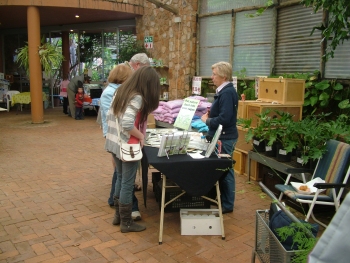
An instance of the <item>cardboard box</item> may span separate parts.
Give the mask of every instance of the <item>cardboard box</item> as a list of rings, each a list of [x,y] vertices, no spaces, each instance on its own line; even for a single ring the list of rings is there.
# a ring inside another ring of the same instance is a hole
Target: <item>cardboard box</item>
[[[286,105],[304,105],[305,84],[305,80],[299,79],[285,79],[281,77],[279,78],[260,78],[259,81],[258,99],[264,102],[275,102]]]
[[[219,213],[219,209],[180,209],[181,229],[181,235],[221,235],[221,229]]]
[[[286,105],[267,103],[257,103],[253,104],[248,104],[247,107],[247,119],[252,119],[251,127],[256,127],[258,123],[259,117],[255,114],[260,114],[269,108],[271,111],[269,115],[269,116],[274,117],[274,116],[278,116],[274,110],[282,111],[287,112],[295,116],[293,118],[294,121],[298,121],[302,119],[302,110],[303,106],[301,105]]]
[[[247,117],[247,105],[250,104],[254,103],[258,103],[260,102],[261,104],[261,101],[251,100],[247,100],[243,101],[241,100],[239,101],[238,102],[238,106],[237,119],[241,118],[246,119]]]

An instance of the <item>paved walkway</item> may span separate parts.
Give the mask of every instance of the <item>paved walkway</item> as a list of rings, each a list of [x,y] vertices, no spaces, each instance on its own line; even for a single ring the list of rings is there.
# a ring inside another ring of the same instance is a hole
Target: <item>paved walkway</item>
[[[237,194],[234,213],[224,215],[226,240],[221,240],[221,236],[181,236],[179,213],[165,213],[163,245],[158,245],[159,222],[160,214],[152,189],[151,176],[149,176],[147,209],[143,205],[142,192],[137,192],[143,224],[147,226],[146,232],[121,234],[119,227],[111,224],[114,210],[107,205],[112,173],[111,156],[104,151],[104,139],[94,116],[88,116],[82,121],[77,121],[64,115],[61,108],[45,110],[45,124],[32,125],[30,111],[26,109],[17,115],[15,110],[0,113],[0,263],[7,262],[177,262],[227,262],[243,263],[250,262],[251,254],[254,243],[255,221],[255,210],[269,208],[269,198],[262,198],[260,188],[255,184],[248,184],[244,176],[236,175]]]

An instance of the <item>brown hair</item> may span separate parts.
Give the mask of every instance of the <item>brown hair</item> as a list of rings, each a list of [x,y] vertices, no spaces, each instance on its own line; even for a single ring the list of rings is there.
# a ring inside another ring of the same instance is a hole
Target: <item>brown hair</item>
[[[149,66],[144,66],[135,71],[132,76],[125,81],[117,90],[115,98],[113,101],[111,106],[113,110],[114,115],[118,116],[120,113],[124,113],[132,98],[139,94],[142,98],[142,105],[140,109],[141,116],[140,117],[140,122],[143,122],[147,120],[147,116],[157,108],[159,103],[159,98],[161,86],[160,85],[159,76],[153,68]]]
[[[130,68],[130,67],[124,64],[120,64],[116,66],[110,71],[108,78],[108,82],[110,83],[121,84],[132,75],[133,71]]]

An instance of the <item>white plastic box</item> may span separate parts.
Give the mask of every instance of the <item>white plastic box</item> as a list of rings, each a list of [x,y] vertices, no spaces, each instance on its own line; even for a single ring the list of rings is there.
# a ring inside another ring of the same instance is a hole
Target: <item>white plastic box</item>
[[[219,213],[219,209],[180,209],[181,229],[181,235],[221,235],[221,229]]]

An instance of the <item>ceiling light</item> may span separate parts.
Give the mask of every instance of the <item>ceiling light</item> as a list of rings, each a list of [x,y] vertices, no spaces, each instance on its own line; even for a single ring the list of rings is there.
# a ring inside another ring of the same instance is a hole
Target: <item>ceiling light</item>
[[[73,29],[69,30],[72,32],[73,32]]]
[[[75,15],[76,19],[77,18],[81,17],[79,15]]]

